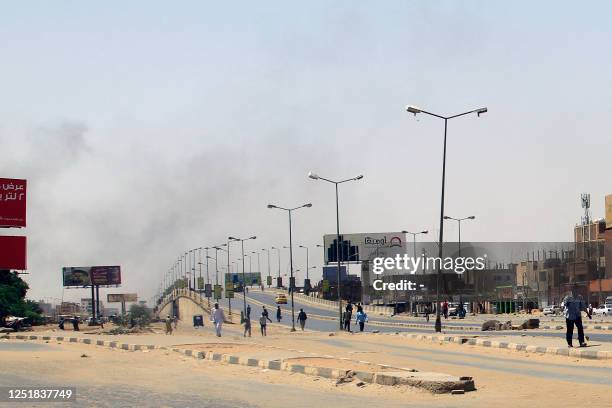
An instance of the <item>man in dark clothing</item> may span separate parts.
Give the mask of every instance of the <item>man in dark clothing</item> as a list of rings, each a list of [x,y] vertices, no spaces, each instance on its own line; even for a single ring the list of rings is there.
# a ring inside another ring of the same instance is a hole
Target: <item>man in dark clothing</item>
[[[250,319],[251,309],[250,305],[247,305],[246,312],[246,316],[249,320]]]
[[[77,316],[73,316],[75,317],[72,319],[73,326],[73,330],[75,331],[79,331],[79,321]]]
[[[345,316],[344,323],[344,329],[349,332],[351,332],[350,323],[351,325],[352,311],[352,307],[351,310],[349,310],[345,311],[344,318]]]
[[[566,320],[566,340],[569,348],[573,347],[573,329],[575,324],[578,330],[578,338],[580,347],[586,347],[584,333],[581,316],[581,312],[586,310],[585,302],[583,300],[581,296],[574,298],[572,293],[569,293],[563,301],[564,312]]]
[[[304,331],[305,321],[306,323],[307,317],[307,316],[303,309],[300,309],[300,311],[297,317],[297,319],[300,325],[302,331]]]
[[[273,321],[269,318],[269,314],[268,311],[264,305],[263,308],[262,316],[264,316],[266,320],[270,321],[271,322]]]
[[[276,316],[277,322],[281,323],[280,322],[282,318],[282,315],[280,306],[277,306]]]

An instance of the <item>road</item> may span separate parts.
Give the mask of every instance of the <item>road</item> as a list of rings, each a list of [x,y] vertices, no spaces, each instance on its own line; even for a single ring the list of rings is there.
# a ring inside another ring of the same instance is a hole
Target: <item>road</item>
[[[336,311],[294,298],[296,312],[296,316],[300,308],[303,308],[307,315],[319,315],[334,318],[338,318],[338,312]],[[252,299],[267,304],[271,317],[275,322],[276,305],[273,301],[277,291],[268,289],[263,292],[253,290],[248,293],[247,299]],[[425,328],[410,328],[404,327],[372,325],[367,328],[371,331],[376,330],[382,332],[406,332],[433,333],[433,319],[430,320],[431,329]],[[307,324],[307,329],[318,331],[337,331],[339,326],[336,321],[322,320],[313,317],[308,319]],[[612,333],[600,332],[586,332],[592,341],[612,342]],[[280,305],[283,317],[281,324],[291,326],[291,301],[289,296],[287,305]],[[394,322],[403,322],[406,320],[385,316],[376,316],[370,315],[369,320],[371,322],[387,323]],[[532,331],[528,331],[530,335],[546,337],[559,337],[563,338],[559,332],[541,331]],[[474,323],[467,323],[443,320],[443,325],[454,326],[460,327],[465,326],[480,327],[480,324]],[[455,334],[472,335],[483,332],[468,330],[470,331],[453,330],[446,333]],[[504,331],[503,335],[515,336],[519,337],[524,333],[519,331]],[[257,317],[261,311],[260,307],[256,305],[252,305],[252,316]],[[242,297],[238,297],[231,303],[242,305]],[[411,323],[427,324],[426,320],[422,319],[417,321],[411,321]],[[351,325],[354,326],[354,319]]]

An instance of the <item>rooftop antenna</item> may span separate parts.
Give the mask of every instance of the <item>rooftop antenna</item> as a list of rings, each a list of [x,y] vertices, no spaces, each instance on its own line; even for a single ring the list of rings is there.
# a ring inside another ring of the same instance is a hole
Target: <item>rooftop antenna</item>
[[[584,215],[582,218],[582,225],[586,225],[590,223],[590,194],[588,193],[585,193],[581,194],[581,205],[583,209],[584,207]]]

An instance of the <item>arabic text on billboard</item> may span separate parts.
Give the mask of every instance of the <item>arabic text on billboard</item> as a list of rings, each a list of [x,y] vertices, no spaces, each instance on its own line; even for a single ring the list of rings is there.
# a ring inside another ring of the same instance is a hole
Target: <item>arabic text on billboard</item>
[[[91,278],[91,282],[95,285],[117,285],[121,284],[121,275],[120,266],[92,266],[90,272]]]
[[[26,227],[26,192],[27,180],[0,178],[0,227]]]

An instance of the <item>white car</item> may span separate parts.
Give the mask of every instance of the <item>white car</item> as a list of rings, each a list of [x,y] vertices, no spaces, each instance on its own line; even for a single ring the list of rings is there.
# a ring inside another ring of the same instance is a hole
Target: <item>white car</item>
[[[561,308],[558,306],[548,306],[543,309],[543,315],[553,315],[557,314],[561,312]]]
[[[593,314],[596,315],[601,315],[605,316],[608,315],[612,315],[612,304],[608,304],[599,307],[593,310]]]

